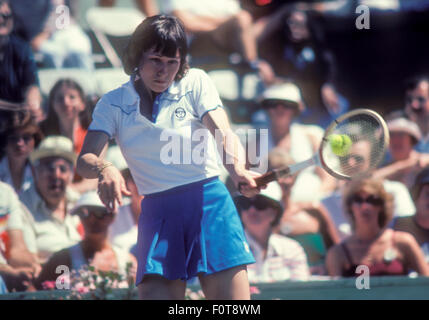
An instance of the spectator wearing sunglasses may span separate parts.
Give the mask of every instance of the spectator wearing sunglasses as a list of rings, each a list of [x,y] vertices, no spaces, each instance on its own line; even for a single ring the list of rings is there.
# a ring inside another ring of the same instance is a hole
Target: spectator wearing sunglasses
[[[296,121],[297,117],[304,109],[304,104],[300,90],[294,83],[288,82],[273,85],[264,90],[260,99],[261,107],[266,112],[260,112],[254,116],[254,124],[259,127],[268,129],[268,152],[276,147],[281,148],[287,152],[296,163],[307,160],[313,156],[317,151],[323,135],[323,131],[319,126],[311,125],[304,125]],[[292,193],[292,198],[297,201],[313,201],[317,200],[327,193],[331,192],[335,186],[335,180],[321,168],[313,167],[301,171],[294,186]],[[268,156],[268,154],[263,154],[263,150],[261,147],[261,157]]]
[[[43,282],[48,281],[55,281],[58,276],[55,269],[60,265],[64,265],[68,267],[71,272],[81,270],[88,266],[94,267],[96,271],[108,272],[113,271],[123,276],[127,276],[127,269],[130,262],[134,271],[136,267],[136,259],[128,252],[113,245],[109,240],[108,236],[109,228],[114,220],[116,213],[107,210],[100,200],[96,191],[90,191],[85,193],[81,196],[72,210],[70,214],[79,216],[84,229],[84,236],[83,240],[72,246],[55,253],[44,266],[38,278],[35,282],[35,288],[43,289]]]
[[[0,99],[11,103],[15,103],[18,108],[25,104],[31,112],[33,117],[38,121],[43,120],[43,111],[41,107],[41,103],[42,99],[39,88],[39,83],[36,64],[30,46],[12,33],[15,22],[14,15],[11,9],[9,0],[0,0],[0,95]]]
[[[25,239],[30,251],[37,252],[38,256],[42,263],[53,253],[76,243],[81,239],[79,218],[69,214],[79,196],[69,188],[73,175],[75,162],[77,157],[73,150],[72,140],[62,136],[48,136],[40,143],[39,147],[30,154],[30,161],[32,168],[34,180],[34,184],[21,195],[21,200],[26,206],[31,214],[25,217],[25,225],[31,235],[30,239]]]
[[[29,160],[30,153],[36,148],[37,148],[43,137],[43,135],[37,123],[31,118],[31,117],[27,116],[10,126],[6,132],[0,137],[0,147],[4,152],[5,155],[0,162],[0,180],[12,186],[19,196],[24,190],[28,189],[33,181],[33,177]]]
[[[429,265],[429,167],[424,168],[417,176],[414,184],[412,188],[412,195],[416,205],[416,214],[412,216],[397,218],[394,225],[394,229],[400,231],[409,232],[414,236],[424,253],[426,261]]]
[[[383,276],[406,275],[412,271],[424,276],[429,276],[429,268],[425,262],[423,253],[413,236],[407,233],[388,229],[388,225],[393,216],[392,205],[392,198],[385,190],[381,181],[374,179],[365,179],[351,182],[347,187],[343,197],[345,212],[352,226],[353,233],[339,244],[329,250],[326,259],[326,266],[330,276],[336,276],[351,277],[359,275],[356,268],[361,265],[368,266],[370,276]]]
[[[344,192],[350,182],[344,180],[337,180],[337,188],[332,193],[321,200],[321,205],[328,211],[334,222],[339,232],[341,239],[343,239],[351,235],[352,231],[351,225],[347,218],[342,205],[342,200]],[[403,183],[396,181],[392,181],[384,178],[382,181],[384,189],[393,196],[393,211],[394,217],[407,216],[415,214],[415,206],[411,198],[409,191]],[[347,156],[345,157],[346,161],[342,161],[342,165],[348,165],[348,171],[353,170],[365,170],[369,165],[370,158],[371,142],[367,140],[360,140],[352,145]]]
[[[255,264],[248,265],[248,275],[250,283],[263,282],[271,282],[289,280],[309,280],[310,273],[305,252],[298,242],[282,235],[277,234],[273,232],[278,225],[280,221],[283,211],[282,207],[279,201],[281,194],[280,186],[275,182],[268,185],[261,193],[252,198],[241,196],[235,198],[236,205],[239,211],[249,245],[252,252],[256,260]]]

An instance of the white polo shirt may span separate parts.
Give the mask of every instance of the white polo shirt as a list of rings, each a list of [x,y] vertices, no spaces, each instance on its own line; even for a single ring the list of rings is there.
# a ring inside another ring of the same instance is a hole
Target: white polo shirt
[[[190,69],[184,78],[175,82],[155,99],[153,110],[153,121],[143,116],[140,112],[140,98],[133,85],[131,80],[119,88],[104,95],[97,104],[93,113],[93,120],[88,131],[102,131],[117,142],[133,176],[140,194],[145,195],[163,191],[182,185],[203,180],[220,174],[220,158],[217,151],[215,140],[200,119],[208,112],[222,106],[220,99],[215,86],[209,77],[202,69]]]

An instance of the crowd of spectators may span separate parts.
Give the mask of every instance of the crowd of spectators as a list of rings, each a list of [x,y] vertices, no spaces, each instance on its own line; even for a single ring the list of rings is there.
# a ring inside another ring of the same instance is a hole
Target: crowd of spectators
[[[256,263],[248,267],[249,282],[305,281],[320,277],[354,277],[358,265],[367,265],[371,275],[407,275],[416,273],[429,277],[429,71],[426,65],[409,71],[409,78],[395,79],[403,84],[401,107],[393,109],[388,105],[355,105],[354,95],[347,96],[354,82],[337,68],[346,61],[325,37],[323,23],[330,16],[342,17],[350,14],[350,0],[321,1],[195,0],[135,0],[135,8],[147,16],[163,13],[175,15],[182,20],[190,38],[189,65],[209,70],[227,69],[240,75],[253,73],[259,79],[258,92],[249,101],[259,106],[246,121],[232,122],[238,127],[245,122],[246,128],[267,129],[268,134],[246,142],[249,148],[257,148],[270,170],[309,159],[317,151],[325,129],[332,120],[352,109],[364,107],[378,111],[386,118],[390,136],[390,143],[384,160],[370,177],[356,181],[338,181],[321,168],[310,168],[272,183],[257,196],[250,199],[239,195],[231,188]],[[44,289],[44,281],[56,281],[56,266],[64,265],[75,271],[89,265],[100,271],[113,271],[124,274],[128,263],[135,267],[137,228],[142,198],[118,146],[111,142],[104,156],[119,169],[131,194],[115,214],[109,214],[97,196],[97,179],[84,179],[75,172],[75,164],[90,123],[94,102],[79,80],[67,77],[67,68],[95,71],[93,41],[88,30],[79,22],[79,1],[55,0],[0,0],[0,293]],[[41,92],[38,70],[64,70],[64,76],[54,83],[46,97]],[[369,157],[367,140],[354,144],[349,152],[365,161]],[[58,6],[69,8],[71,15],[66,28],[58,28]],[[406,6],[390,9],[396,12],[426,12],[428,5]],[[118,4],[112,0],[98,0],[95,5],[112,9]],[[267,136],[267,148],[258,145]],[[378,70],[367,70],[369,77]]]

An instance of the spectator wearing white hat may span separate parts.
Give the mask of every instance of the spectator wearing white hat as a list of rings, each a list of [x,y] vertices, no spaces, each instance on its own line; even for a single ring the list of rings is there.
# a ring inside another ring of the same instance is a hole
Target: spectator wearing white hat
[[[392,158],[392,162],[380,169],[375,173],[375,177],[383,178],[401,182],[410,189],[414,182],[416,176],[419,171],[429,164],[429,155],[419,152],[414,149],[416,145],[422,137],[421,131],[416,123],[404,117],[398,117],[387,122],[390,135],[390,141],[389,150]]]
[[[78,230],[80,223],[78,217],[69,215],[69,211],[74,205],[79,196],[69,188],[73,177],[75,163],[77,157],[73,150],[73,144],[71,140],[63,136],[48,136],[40,143],[39,147],[30,154],[30,159],[34,180],[34,184],[20,195],[20,199],[26,206],[31,214],[25,215],[23,218],[25,227],[26,243],[30,251],[37,253],[42,263],[53,253],[76,243],[82,238]]]
[[[248,272],[249,282],[253,283],[262,282],[271,282],[289,280],[308,280],[310,276],[309,268],[305,251],[297,241],[273,232],[278,225],[283,213],[283,209],[279,201],[282,194],[280,186],[277,182],[269,183],[266,189],[261,190],[261,193],[252,198],[241,196],[235,197],[235,202],[241,217],[250,249],[255,257],[257,263],[248,265]]]
[[[137,243],[138,227],[138,220],[141,210],[141,200],[144,198],[138,192],[136,185],[126,162],[118,146],[114,145],[109,147],[106,154],[106,160],[112,163],[121,173],[125,181],[127,189],[131,192],[130,201],[125,201],[123,205],[119,207],[118,212],[112,224],[109,229],[109,240],[115,245],[129,252],[133,246]]]
[[[278,147],[286,151],[296,163],[310,159],[317,151],[323,135],[323,129],[315,125],[305,125],[301,124],[296,121],[297,116],[305,109],[300,90],[294,83],[288,82],[279,84],[273,85],[264,90],[260,98],[260,102],[262,107],[268,116],[267,123],[260,127],[268,129],[268,152],[274,148]],[[304,170],[298,175],[296,183],[292,191],[292,198],[296,201],[313,201],[317,200],[327,193],[331,192],[335,187],[336,181],[321,168],[316,167]],[[268,157],[268,154],[263,154],[262,147],[260,157]],[[253,118],[255,122],[263,120]],[[260,113],[261,119],[265,113]]]
[[[81,196],[72,210],[70,214],[79,216],[82,222],[85,234],[83,240],[72,246],[55,253],[43,267],[39,277],[35,282],[36,288],[42,289],[44,281],[54,281],[58,276],[56,269],[58,265],[64,265],[68,267],[71,272],[85,269],[86,266],[92,266],[97,271],[107,272],[112,271],[118,273],[119,275],[126,276],[129,263],[132,267],[131,271],[135,271],[136,265],[136,259],[128,252],[113,245],[108,238],[108,231],[115,217],[115,213],[107,210],[100,200],[96,191],[88,191]]]

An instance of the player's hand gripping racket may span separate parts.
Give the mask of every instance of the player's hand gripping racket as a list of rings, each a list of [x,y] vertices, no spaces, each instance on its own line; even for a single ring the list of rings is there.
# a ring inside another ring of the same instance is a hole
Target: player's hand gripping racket
[[[386,123],[378,113],[368,109],[357,109],[341,116],[332,122],[327,129],[326,129],[317,153],[311,158],[305,161],[281,168],[270,171],[263,175],[255,179],[258,187],[263,186],[286,175],[292,175],[308,167],[315,165],[321,167],[334,177],[340,179],[356,179],[365,176],[378,166],[384,155],[385,151],[389,144],[389,134]]]

